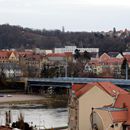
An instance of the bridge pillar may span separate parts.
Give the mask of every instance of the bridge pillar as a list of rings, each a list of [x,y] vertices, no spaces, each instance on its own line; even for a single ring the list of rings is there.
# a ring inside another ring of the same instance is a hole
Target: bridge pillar
[[[24,88],[25,94],[26,92],[27,94],[28,86],[27,78],[24,78],[24,82],[25,84]]]
[[[31,94],[32,93],[32,89],[30,85],[28,84],[26,87],[25,91],[27,94]]]

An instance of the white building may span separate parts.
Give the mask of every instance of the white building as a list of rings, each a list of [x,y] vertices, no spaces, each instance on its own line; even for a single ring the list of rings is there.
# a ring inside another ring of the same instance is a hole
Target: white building
[[[75,46],[65,46],[65,48],[54,48],[54,53],[59,53],[72,52],[74,54],[75,49],[81,50],[79,51],[82,52],[86,51],[92,53],[92,52],[97,53],[99,53],[99,48],[78,48]]]
[[[54,51],[50,50],[46,50],[38,48],[35,48],[34,51],[35,53],[40,54],[44,53],[45,54],[52,53]]]

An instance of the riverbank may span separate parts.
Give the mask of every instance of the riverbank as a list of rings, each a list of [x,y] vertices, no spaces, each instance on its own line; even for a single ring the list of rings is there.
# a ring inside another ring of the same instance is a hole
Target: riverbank
[[[10,94],[12,95],[7,94],[3,94],[1,95],[0,96],[0,106],[4,106],[7,105],[11,107],[18,106],[16,105],[29,104],[27,105],[38,104],[36,105],[40,104],[44,106],[49,108],[54,107],[52,108],[63,107],[67,107],[68,100],[67,97],[63,96],[58,96],[48,97],[36,95],[19,94]]]
[[[45,129],[39,129],[42,130],[68,130],[68,126],[64,126],[62,127],[58,127]]]

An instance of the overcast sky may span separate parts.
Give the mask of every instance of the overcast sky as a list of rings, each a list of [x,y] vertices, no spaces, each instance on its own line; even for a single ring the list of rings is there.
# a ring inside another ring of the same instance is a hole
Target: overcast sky
[[[124,29],[126,28],[130,30],[130,0],[0,0],[0,24],[3,24],[8,23],[12,25],[20,25],[20,26],[32,28],[37,29],[61,29],[63,25],[65,27],[65,31],[108,31],[113,29],[115,26],[117,30]]]

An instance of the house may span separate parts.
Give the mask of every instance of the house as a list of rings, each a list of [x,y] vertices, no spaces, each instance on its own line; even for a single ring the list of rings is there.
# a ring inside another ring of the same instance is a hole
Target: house
[[[63,53],[51,53],[47,54],[48,62],[51,63],[57,63],[55,62],[59,63],[58,62],[61,64],[66,64],[66,62],[72,62],[73,58],[73,56],[71,52],[67,52]]]
[[[13,62],[18,63],[19,61],[19,56],[17,52],[15,51],[10,51],[9,54],[10,52],[9,56],[8,60],[9,58],[9,62]]]
[[[93,73],[97,75],[97,77],[103,77],[120,78],[121,76],[121,69],[123,62],[124,59],[123,58],[119,58],[111,57],[106,53],[104,53],[98,58],[96,58],[89,61],[85,66],[85,71],[89,73],[93,72]]]
[[[117,52],[110,52],[106,53],[112,58],[112,57],[117,58],[123,58],[123,55],[121,53]]]
[[[69,130],[92,130],[90,119],[91,113],[93,108],[103,107],[105,105],[109,105],[114,103],[116,98],[119,93],[124,94],[125,94],[129,93],[124,90],[109,82],[94,82],[96,83],[80,84],[74,84],[72,87],[72,91],[70,95],[69,104],[69,119],[68,127],[69,125]]]
[[[94,130],[127,130],[129,129],[124,129],[122,125],[124,121],[125,123],[127,120],[127,109],[125,108],[120,108],[122,109],[118,108],[108,107],[103,107],[101,108],[97,108],[93,109],[93,111],[91,115],[91,121],[93,129]]]
[[[108,60],[111,58],[107,53],[104,53],[99,57],[101,61]]]
[[[118,95],[114,104],[110,106],[106,106],[101,108],[94,108],[92,111],[91,118],[91,122],[94,130],[98,129],[101,130],[130,130],[130,101],[129,103],[130,97],[130,93],[126,93],[124,94],[118,94]]]
[[[19,59],[18,55],[16,51],[0,51],[0,63],[14,62],[18,63]]]
[[[32,52],[23,52],[21,53],[20,51],[19,56],[19,63],[22,68],[23,68],[24,76],[34,77],[32,76],[37,77],[39,77],[41,69],[42,69],[43,63],[43,58],[44,56],[40,54],[36,54]]]
[[[100,75],[102,72],[102,66],[100,64],[98,59],[93,59],[91,60],[86,64],[84,69],[85,71],[86,72],[91,74],[91,73],[96,75]]]
[[[23,73],[21,67],[16,63],[0,63],[0,74],[3,75],[3,73],[5,77],[8,78],[14,78],[23,76]]]

